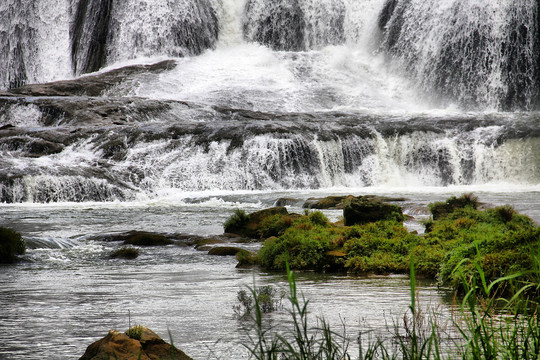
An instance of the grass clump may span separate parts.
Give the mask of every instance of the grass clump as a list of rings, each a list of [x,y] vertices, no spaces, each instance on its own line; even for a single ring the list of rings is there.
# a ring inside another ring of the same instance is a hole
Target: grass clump
[[[21,234],[11,229],[0,227],[0,263],[4,264],[8,264],[15,263],[18,255],[23,255],[26,250],[26,246],[24,241],[21,236]]]
[[[140,341],[144,332],[144,326],[140,325],[136,325],[132,327],[131,327],[126,331],[126,335],[127,335],[132,339]]]
[[[227,233],[236,233],[246,225],[249,221],[249,217],[244,210],[236,209],[232,215],[228,218],[224,224],[224,231]]]
[[[417,296],[415,262],[412,256],[409,264],[410,284],[410,306],[402,321],[395,321],[395,327],[387,334],[378,334],[375,339],[364,340],[361,333],[356,338],[358,345],[354,354],[351,348],[351,339],[347,335],[344,324],[342,331],[335,331],[324,318],[317,318],[314,324],[309,315],[309,301],[299,297],[294,274],[286,267],[289,285],[288,307],[289,321],[277,332],[263,321],[263,311],[259,300],[251,298],[250,306],[253,325],[249,338],[250,342],[244,345],[253,359],[268,360],[328,360],[347,359],[370,360],[374,359],[391,360],[446,360],[461,359],[468,360],[503,359],[530,360],[540,358],[540,308],[536,299],[525,296],[527,287],[538,285],[525,280],[519,294],[506,301],[502,308],[494,285],[489,285],[481,278],[480,283],[470,282],[459,265],[454,270],[462,276],[463,285],[467,290],[453,317],[449,319],[450,324],[443,324],[435,312],[425,312],[421,310]],[[509,277],[520,278],[523,274],[517,273],[510,276],[496,279],[493,284],[507,281]],[[478,271],[482,274],[481,266],[477,263]]]
[[[463,209],[468,208],[477,209],[479,203],[477,197],[471,194],[465,194],[459,197],[452,196],[444,202],[436,202],[428,205],[435,221],[444,218],[458,209]]]

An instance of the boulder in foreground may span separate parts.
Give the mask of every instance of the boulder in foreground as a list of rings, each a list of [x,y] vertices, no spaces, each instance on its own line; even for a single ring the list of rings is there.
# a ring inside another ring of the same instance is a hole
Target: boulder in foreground
[[[193,360],[180,350],[167,343],[151,330],[141,325],[137,325],[129,329],[125,334],[112,329],[104,338],[95,342],[88,347],[85,353],[79,360],[108,360],[112,359],[119,360]]]

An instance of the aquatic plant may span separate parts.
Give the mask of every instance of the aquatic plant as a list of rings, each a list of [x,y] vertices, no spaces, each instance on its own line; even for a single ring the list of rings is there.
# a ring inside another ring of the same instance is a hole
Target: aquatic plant
[[[267,285],[265,286],[246,290],[244,289],[238,291],[237,296],[238,304],[233,306],[234,311],[237,315],[242,317],[248,314],[251,314],[254,309],[254,305],[258,304],[259,310],[263,313],[269,313],[282,308],[282,302],[286,293],[271,285]]]
[[[454,270],[460,274],[467,291],[451,321],[450,333],[444,334],[446,329],[435,314],[430,312],[424,313],[418,305],[415,264],[416,260],[412,257],[409,264],[410,284],[410,306],[401,323],[397,321],[394,329],[385,337],[381,335],[375,339],[364,340],[361,332],[358,336],[358,354],[352,354],[351,339],[346,336],[346,329],[336,332],[324,318],[317,318],[314,325],[310,318],[308,309],[309,301],[304,298],[299,298],[296,281],[294,275],[287,266],[286,270],[289,286],[289,327],[278,331],[267,327],[262,320],[263,311],[260,303],[255,298],[252,315],[253,327],[249,337],[250,343],[244,344],[253,359],[270,360],[286,359],[293,360],[326,360],[349,359],[370,360],[374,359],[393,360],[436,360],[461,358],[469,360],[502,359],[538,359],[540,355],[540,309],[537,301],[526,296],[528,288],[538,284],[525,281],[522,288],[512,298],[505,300],[501,307],[501,300],[497,295],[496,284],[519,278],[525,274],[519,273],[496,279],[490,286],[481,274],[481,283],[470,282],[458,265]],[[479,272],[483,274],[481,267],[476,262]],[[251,289],[253,294],[257,290]]]

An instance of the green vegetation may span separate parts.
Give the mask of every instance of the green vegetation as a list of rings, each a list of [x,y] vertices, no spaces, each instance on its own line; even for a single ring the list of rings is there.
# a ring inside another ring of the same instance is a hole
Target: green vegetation
[[[227,233],[235,233],[244,227],[249,221],[249,217],[244,210],[236,209],[233,215],[225,222],[224,227],[224,231]]]
[[[144,326],[140,325],[136,325],[132,327],[131,327],[126,331],[126,335],[127,335],[132,339],[140,341],[142,337],[144,330]]]
[[[22,239],[21,234],[11,229],[0,227],[0,264],[8,264],[13,263],[17,261],[17,255],[22,255],[26,252],[26,247],[25,243]]]
[[[237,296],[238,304],[233,306],[233,310],[238,316],[242,317],[246,315],[251,314],[256,303],[258,307],[258,310],[264,313],[269,313],[282,308],[282,301],[286,294],[278,289],[271,285],[267,285],[254,289],[250,289],[247,291],[243,289],[238,291]]]
[[[449,331],[439,324],[434,313],[424,313],[418,306],[414,260],[410,261],[410,302],[409,311],[390,334],[365,341],[360,333],[356,338],[359,346],[353,351],[352,339],[348,337],[345,328],[338,332],[323,318],[316,319],[316,327],[309,317],[308,300],[299,298],[294,275],[287,266],[287,273],[289,282],[288,311],[290,318],[285,329],[278,332],[265,326],[261,304],[255,297],[252,313],[253,326],[249,337],[250,343],[244,344],[253,359],[266,360],[288,359],[293,360],[326,360],[349,359],[370,360],[374,359],[391,360],[425,360],[462,359],[466,360],[505,359],[538,359],[540,355],[540,319],[539,304],[524,295],[528,287],[538,285],[525,280],[521,289],[516,292],[521,295],[511,298],[502,308],[492,286],[486,286],[483,277],[482,284],[470,283],[466,276],[462,277],[463,287],[467,289],[458,311],[454,314]],[[497,278],[494,283],[506,282],[506,278]],[[461,273],[459,265],[455,271]]]
[[[460,197],[453,197],[444,202],[433,203],[429,206],[436,216],[425,222],[427,233],[420,235],[409,233],[402,223],[403,216],[400,209],[394,205],[387,205],[385,214],[378,211],[384,208],[377,200],[366,205],[379,212],[378,221],[356,223],[350,227],[331,224],[323,214],[317,211],[303,215],[285,214],[274,214],[265,218],[259,224],[258,233],[267,238],[257,256],[256,262],[265,269],[283,271],[287,264],[295,270],[336,271],[364,274],[408,273],[410,260],[414,258],[416,272],[421,276],[440,280],[440,284],[465,292],[464,278],[471,284],[480,282],[482,276],[488,285],[497,279],[518,273],[522,274],[519,281],[513,278],[497,283],[496,289],[500,294],[511,295],[520,289],[523,281],[540,282],[536,268],[540,268],[540,228],[529,218],[519,214],[509,205],[485,210],[478,209],[478,199],[468,193]],[[368,199],[348,198],[345,204],[356,199],[364,206]],[[460,272],[455,271],[459,264]]]

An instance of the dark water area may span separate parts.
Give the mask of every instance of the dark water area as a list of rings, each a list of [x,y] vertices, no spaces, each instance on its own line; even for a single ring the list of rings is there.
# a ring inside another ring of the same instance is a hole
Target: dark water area
[[[249,212],[272,206],[279,198],[293,198],[289,211],[302,212],[301,205],[307,198],[331,195],[380,195],[407,199],[398,203],[412,219],[405,222],[408,229],[423,232],[422,220],[429,218],[428,203],[473,192],[486,207],[508,204],[540,223],[540,45],[539,5],[537,1],[407,0],[203,0],[145,1],[44,0],[38,3],[7,0],[0,3],[0,132],[0,225],[20,231],[29,247],[20,264],[0,266],[0,327],[5,335],[0,343],[1,359],[78,359],[89,344],[113,329],[126,330],[130,322],[144,324],[167,340],[169,330],[175,343],[193,358],[245,359],[246,323],[234,317],[236,294],[243,286],[271,284],[286,288],[284,275],[235,268],[235,259],[210,256],[191,247],[143,248],[137,261],[113,260],[108,257],[120,244],[95,240],[105,234],[137,230],[206,236],[223,234],[222,223],[238,208]],[[408,278],[403,276],[356,277],[298,273],[299,287],[309,299],[314,317],[322,314],[339,327],[343,319],[353,339],[366,328],[385,338],[390,324],[405,313],[409,304]],[[452,307],[451,296],[431,282],[420,284],[421,302],[448,317]],[[266,318],[272,325],[285,323],[286,311],[279,311]],[[324,212],[334,222],[342,215],[338,210]]]

